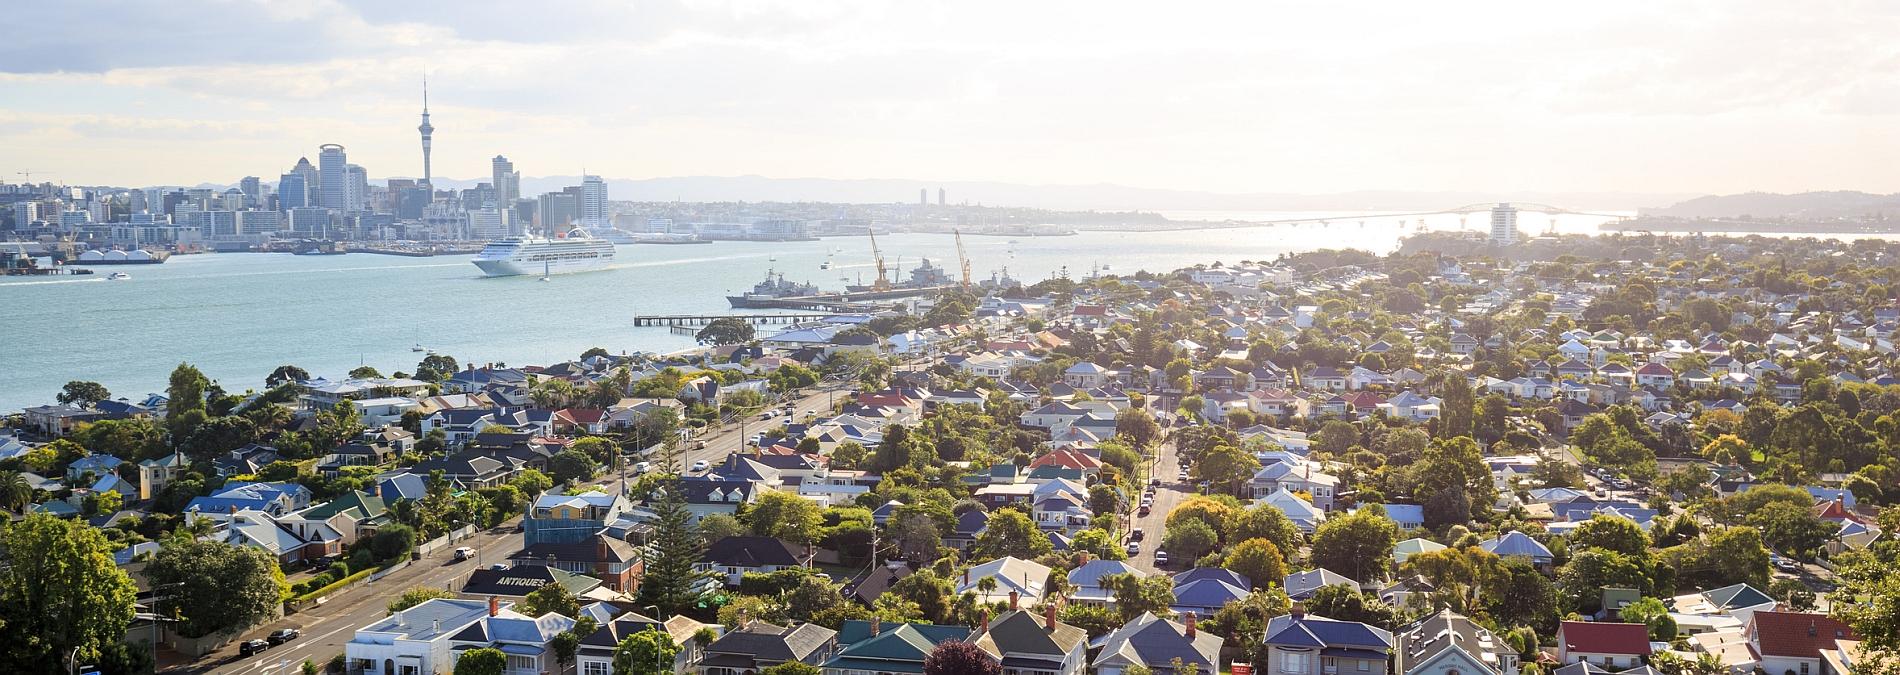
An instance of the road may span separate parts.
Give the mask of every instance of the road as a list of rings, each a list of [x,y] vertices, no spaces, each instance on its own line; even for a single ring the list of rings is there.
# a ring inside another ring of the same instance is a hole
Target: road
[[[1154,552],[1158,549],[1165,530],[1164,526],[1165,518],[1170,511],[1194,493],[1195,489],[1190,483],[1178,480],[1179,468],[1176,448],[1173,440],[1165,440],[1158,444],[1156,454],[1150,464],[1149,471],[1151,478],[1160,478],[1162,483],[1155,493],[1154,503],[1148,516],[1138,516],[1132,520],[1133,526],[1143,529],[1145,537],[1137,555],[1131,557],[1130,563],[1139,569],[1150,572],[1171,572],[1157,567],[1154,561]],[[1184,562],[1172,559],[1169,566],[1174,570],[1183,569]]]
[[[477,550],[476,560],[453,562],[452,549],[444,549],[374,583],[360,584],[334,593],[323,605],[256,627],[216,652],[188,663],[167,662],[167,672],[272,675],[295,672],[306,657],[322,667],[353,637],[354,630],[384,616],[387,602],[407,589],[424,586],[459,589],[469,572],[489,563],[506,561],[506,556],[523,548],[523,536],[515,531],[520,515],[496,528],[457,544]],[[711,436],[700,436],[707,447],[682,451],[681,460],[684,466],[703,460],[715,466],[742,446],[741,424],[735,422],[716,429]],[[302,637],[249,658],[239,658],[239,642],[262,637],[281,628],[298,628]],[[845,385],[833,385],[797,400],[795,414],[802,418],[805,412],[828,413],[831,399],[845,397]],[[743,424],[747,436],[784,422],[784,417],[759,421],[756,414]],[[619,475],[606,475],[591,481],[590,485],[609,486],[619,480]]]

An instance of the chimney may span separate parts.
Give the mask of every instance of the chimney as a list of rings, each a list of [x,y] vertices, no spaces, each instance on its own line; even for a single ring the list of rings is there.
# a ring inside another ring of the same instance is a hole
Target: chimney
[[[742,608],[739,612],[737,630],[745,630],[749,625],[748,611]]]
[[[873,616],[870,623],[870,630],[872,637],[881,634],[881,620],[878,616],[874,615]]]
[[[968,569],[965,569],[962,576],[962,584],[966,587],[970,585],[970,577]]]
[[[432,619],[432,633],[440,633],[440,619]]]
[[[1056,605],[1052,602],[1044,604],[1044,608],[1045,630],[1053,632],[1056,628],[1056,616],[1057,612]]]
[[[1185,616],[1185,637],[1190,641],[1195,640],[1197,633],[1197,618],[1195,612],[1187,612]]]
[[[1291,606],[1289,614],[1294,620],[1298,620],[1304,617],[1306,609],[1303,602],[1294,602]]]
[[[491,595],[488,599],[488,615],[491,617],[497,616],[499,611],[499,597]]]
[[[1009,594],[1009,604],[1012,611],[1019,609],[1019,591],[1011,590]]]
[[[980,613],[980,632],[987,633],[989,629],[989,625],[990,619],[988,609],[983,609]]]

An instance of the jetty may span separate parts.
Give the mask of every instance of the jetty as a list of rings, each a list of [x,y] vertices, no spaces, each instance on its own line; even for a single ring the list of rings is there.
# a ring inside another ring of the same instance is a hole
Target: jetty
[[[790,324],[824,319],[837,313],[797,313],[793,314],[700,314],[666,315],[639,315],[634,317],[634,326],[702,326],[718,320],[735,319],[758,325],[771,324]]]

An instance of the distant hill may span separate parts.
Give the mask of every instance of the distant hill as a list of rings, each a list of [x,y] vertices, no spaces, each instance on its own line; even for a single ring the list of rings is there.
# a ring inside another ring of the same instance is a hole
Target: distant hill
[[[1826,191],[1791,194],[1765,193],[1758,192],[1730,195],[1696,197],[1664,208],[1641,210],[1642,215],[1663,217],[1813,220],[1845,218],[1856,219],[1881,213],[1900,213],[1900,194],[1881,195],[1855,191]]]
[[[922,189],[935,204],[939,187],[945,190],[948,202],[1064,210],[1350,211],[1419,210],[1455,207],[1479,202],[1514,201],[1543,203],[1578,209],[1629,210],[1674,203],[1694,195],[1597,192],[1554,193],[1542,192],[1517,193],[1366,191],[1313,195],[1281,193],[1222,193],[1142,188],[1110,184],[1068,185],[1036,185],[973,181],[938,182],[901,179],[774,178],[751,175],[726,177],[702,176],[608,180],[611,197],[617,200],[709,202],[746,201],[853,203],[916,202]],[[522,193],[529,196],[580,184],[579,176],[523,177]],[[438,187],[471,187],[487,179],[463,180],[436,178]]]

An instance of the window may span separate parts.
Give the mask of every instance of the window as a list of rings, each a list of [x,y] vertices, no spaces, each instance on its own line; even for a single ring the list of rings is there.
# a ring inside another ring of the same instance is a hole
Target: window
[[[611,663],[603,661],[589,661],[583,665],[582,671],[582,675],[611,675]]]
[[[1286,652],[1282,654],[1281,673],[1307,673],[1310,669],[1309,654]]]
[[[1805,662],[1800,664],[1800,675],[1809,675],[1810,669],[1810,664]]]
[[[1370,671],[1370,667],[1371,661],[1362,659],[1357,661],[1357,670],[1361,672],[1366,672]]]

